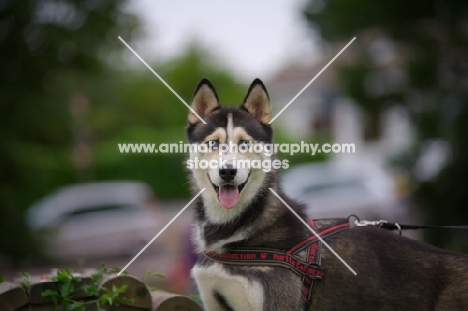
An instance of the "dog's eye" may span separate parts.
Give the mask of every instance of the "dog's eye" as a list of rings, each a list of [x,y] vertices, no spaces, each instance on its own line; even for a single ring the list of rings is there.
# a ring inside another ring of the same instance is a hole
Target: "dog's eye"
[[[209,140],[211,141],[207,141],[208,148],[211,149],[217,149],[219,145],[219,141],[217,140]]]
[[[247,140],[240,140],[239,142],[239,146],[245,148],[247,148],[251,146],[252,144],[252,142]]]

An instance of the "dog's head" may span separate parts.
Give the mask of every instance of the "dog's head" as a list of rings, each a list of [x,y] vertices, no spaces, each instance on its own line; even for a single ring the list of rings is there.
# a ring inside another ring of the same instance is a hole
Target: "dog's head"
[[[242,213],[260,191],[268,173],[263,164],[270,160],[271,153],[267,147],[271,146],[272,134],[272,128],[268,123],[271,119],[270,102],[268,94],[264,85],[259,79],[254,80],[250,86],[243,103],[240,107],[221,107],[217,94],[213,86],[207,79],[203,79],[196,88],[191,103],[192,111],[188,115],[189,124],[187,128],[188,139],[191,146],[187,168],[191,169],[193,185],[196,189],[207,188],[202,194],[206,216],[214,223],[224,223],[232,220]],[[202,122],[200,118],[207,123]]]

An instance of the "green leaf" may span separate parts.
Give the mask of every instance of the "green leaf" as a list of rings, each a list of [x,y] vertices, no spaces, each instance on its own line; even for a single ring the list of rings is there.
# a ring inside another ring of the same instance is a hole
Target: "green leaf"
[[[150,270],[147,270],[146,274],[146,278],[148,278],[152,276],[156,276],[161,278],[165,278],[165,275],[160,272],[154,272]]]
[[[134,298],[125,297],[121,297],[119,300],[121,301],[119,302],[124,302],[128,304],[133,304],[135,300]]]
[[[85,306],[84,303],[76,301],[73,301],[66,306],[66,310],[80,311],[84,311],[85,310]]]
[[[95,273],[91,275],[92,281],[96,283],[99,283],[102,279],[103,276],[100,270],[98,269],[99,270]]]
[[[105,294],[101,296],[99,300],[102,305],[108,305],[112,306],[113,304],[113,299],[112,295],[106,294]]]
[[[61,284],[59,284],[60,294],[63,297],[68,297],[72,292],[72,284],[68,282]]]
[[[50,289],[43,291],[41,294],[42,297],[49,297],[58,296],[58,292],[54,290]]]
[[[120,293],[125,293],[127,291],[128,287],[128,285],[126,284],[125,284],[120,287],[116,287],[118,286],[113,285],[112,290],[113,293],[117,295],[122,294]]]
[[[77,283],[81,282],[82,279],[79,277],[75,276],[70,280],[73,282]]]
[[[120,273],[122,269],[118,267],[112,267],[108,269],[108,273],[111,274],[116,273]],[[123,274],[127,274],[129,273],[125,271],[123,272],[121,273]]]
[[[110,295],[112,295],[112,292],[108,289],[104,287],[101,289],[105,294]]]
[[[92,296],[98,296],[99,293],[98,286],[97,284],[87,284],[85,285],[84,285],[80,288],[87,294],[85,295]]]
[[[30,286],[29,274],[24,272],[19,272],[22,278],[22,282],[20,283],[22,288],[26,291],[28,291]]]

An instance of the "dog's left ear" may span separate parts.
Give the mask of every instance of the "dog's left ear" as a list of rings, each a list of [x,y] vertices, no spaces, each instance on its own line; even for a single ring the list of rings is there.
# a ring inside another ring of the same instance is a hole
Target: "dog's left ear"
[[[267,124],[270,122],[271,118],[270,100],[266,89],[262,81],[257,78],[252,83],[249,88],[248,92],[241,107],[254,116],[262,123]]]

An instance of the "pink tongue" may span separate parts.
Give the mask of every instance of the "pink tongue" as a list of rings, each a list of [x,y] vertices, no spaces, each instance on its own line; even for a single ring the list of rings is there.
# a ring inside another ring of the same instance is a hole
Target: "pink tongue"
[[[219,187],[219,200],[222,206],[227,209],[231,209],[237,204],[239,197],[239,191],[237,186],[227,185]]]

